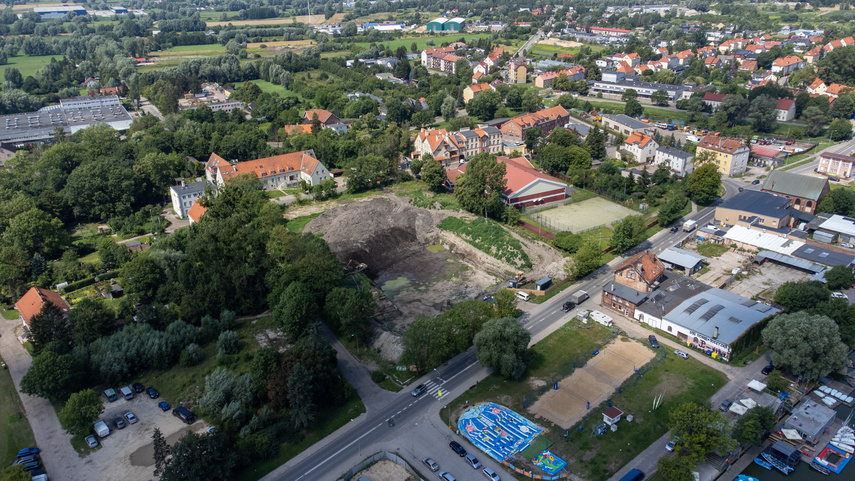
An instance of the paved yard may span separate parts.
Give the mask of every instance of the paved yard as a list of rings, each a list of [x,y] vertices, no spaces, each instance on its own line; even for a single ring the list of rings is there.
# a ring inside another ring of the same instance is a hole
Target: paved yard
[[[37,445],[42,451],[42,460],[50,479],[56,481],[94,479],[109,481],[130,480],[152,480],[151,437],[155,427],[159,427],[170,443],[174,443],[189,427],[168,412],[162,412],[157,406],[157,402],[143,393],[130,401],[120,400],[107,404],[101,418],[109,423],[113,432],[103,440],[102,446],[86,456],[77,453],[70,444],[71,437],[61,427],[52,405],[45,399],[21,393],[21,400],[35,436]],[[7,364],[16,389],[20,389],[20,380],[29,368],[33,360],[17,339],[21,326],[19,320],[8,320],[0,318],[0,352]],[[122,430],[115,430],[112,420],[130,410],[139,418],[139,422]],[[202,421],[198,421],[188,429],[199,431],[206,429]]]

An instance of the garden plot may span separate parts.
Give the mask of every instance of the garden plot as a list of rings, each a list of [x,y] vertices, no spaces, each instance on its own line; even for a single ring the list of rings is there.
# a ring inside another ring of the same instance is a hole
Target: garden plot
[[[584,201],[567,204],[559,207],[529,214],[529,218],[549,229],[557,231],[567,231],[578,233],[602,226],[609,226],[631,215],[639,215],[640,213],[616,203],[607,200],[601,197],[595,197]]]

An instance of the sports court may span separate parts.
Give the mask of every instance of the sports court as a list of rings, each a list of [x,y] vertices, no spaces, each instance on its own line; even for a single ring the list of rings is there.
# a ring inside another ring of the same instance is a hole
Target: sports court
[[[618,387],[638,369],[655,357],[654,352],[638,342],[624,338],[619,338],[600,349],[599,353],[590,359],[585,366],[577,369],[569,376],[558,382],[558,390],[550,389],[531,406],[531,412],[547,419],[567,430],[589,413],[588,402],[592,410],[609,398]]]
[[[560,231],[569,231],[575,233],[586,231],[596,227],[615,223],[630,215],[636,215],[640,213],[631,209],[605,199],[601,197],[595,197],[580,202],[576,202],[530,214],[528,217],[550,229]]]
[[[542,432],[540,428],[524,417],[504,406],[493,403],[483,403],[468,409],[458,420],[458,431],[474,445],[499,462],[504,461],[516,453],[529,447],[530,443]]]

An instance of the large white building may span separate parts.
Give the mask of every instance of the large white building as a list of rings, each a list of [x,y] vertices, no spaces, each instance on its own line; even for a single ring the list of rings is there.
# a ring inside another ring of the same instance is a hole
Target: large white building
[[[0,142],[15,145],[49,140],[53,138],[58,127],[68,135],[96,123],[104,123],[118,131],[127,130],[130,126],[133,119],[121,104],[117,95],[90,97],[85,96],[62,99],[59,105],[51,105],[34,112],[6,115],[0,116]]]
[[[170,187],[170,194],[173,210],[179,218],[185,218],[196,200],[202,196],[205,192],[206,188],[210,188],[213,192],[217,189],[213,181],[203,181],[186,184],[182,180],[179,185]]]
[[[654,164],[656,165],[665,164],[673,174],[674,172],[681,178],[690,173],[694,170],[693,155],[678,148],[666,146],[661,146],[656,149]]]
[[[288,188],[300,185],[301,180],[312,186],[318,185],[332,178],[331,174],[315,156],[313,150],[308,150],[248,161],[231,164],[214,152],[206,164],[206,180],[215,182],[219,186],[237,175],[246,174],[256,175],[261,181],[263,188],[267,190]]]

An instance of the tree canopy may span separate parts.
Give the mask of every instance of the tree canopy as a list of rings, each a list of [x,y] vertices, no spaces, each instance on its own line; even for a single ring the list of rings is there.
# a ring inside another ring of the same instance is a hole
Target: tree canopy
[[[790,373],[802,376],[805,380],[815,380],[843,366],[848,353],[848,347],[841,341],[838,326],[833,320],[825,316],[812,314],[805,312],[777,315],[762,331],[763,342],[772,350],[771,357],[776,366],[782,367]]]

